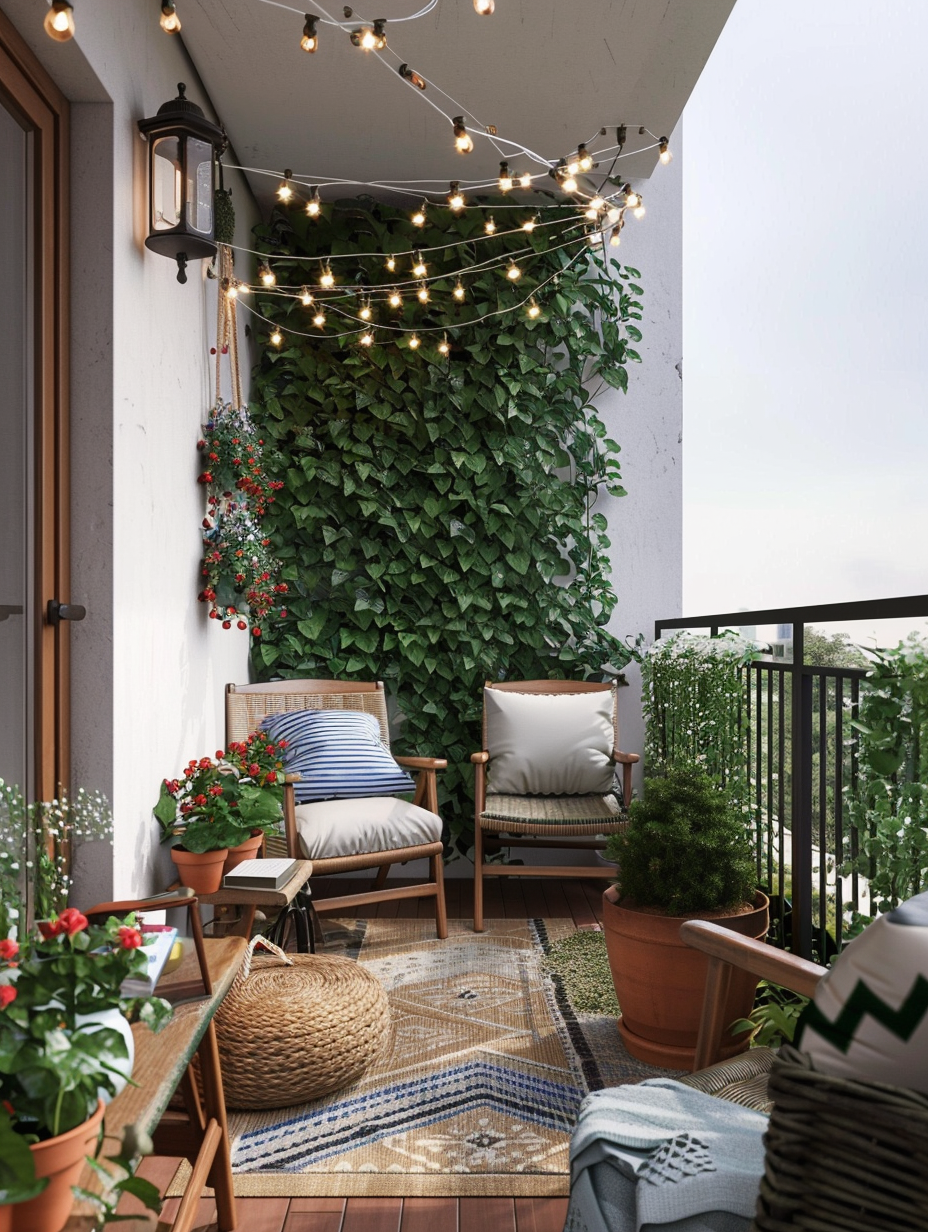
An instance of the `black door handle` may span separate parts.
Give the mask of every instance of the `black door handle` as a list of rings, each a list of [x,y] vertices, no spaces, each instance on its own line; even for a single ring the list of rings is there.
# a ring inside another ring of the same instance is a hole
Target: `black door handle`
[[[46,608],[47,622],[51,625],[57,625],[61,620],[78,621],[83,620],[86,615],[86,608],[80,605],[72,604],[63,604],[56,600],[49,600]]]

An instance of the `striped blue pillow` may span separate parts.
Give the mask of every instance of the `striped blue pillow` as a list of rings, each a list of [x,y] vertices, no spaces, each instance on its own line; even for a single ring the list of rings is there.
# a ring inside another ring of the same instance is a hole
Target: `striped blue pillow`
[[[267,716],[261,725],[273,741],[284,740],[288,743],[283,756],[285,772],[301,775],[300,781],[293,785],[297,804],[329,799],[383,796],[414,791],[414,783],[410,775],[400,768],[381,739],[379,722],[373,715],[352,711],[320,710],[302,710]]]

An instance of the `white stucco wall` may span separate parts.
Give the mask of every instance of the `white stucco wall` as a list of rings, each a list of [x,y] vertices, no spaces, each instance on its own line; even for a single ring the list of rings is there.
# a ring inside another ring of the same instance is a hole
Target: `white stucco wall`
[[[72,785],[103,790],[112,801],[116,824],[114,849],[86,848],[77,870],[76,899],[82,902],[164,888],[170,865],[159,845],[151,810],[162,778],[178,772],[190,757],[214,752],[223,742],[222,691],[226,681],[247,679],[247,634],[223,631],[196,599],[203,493],[194,481],[198,470],[195,443],[212,398],[210,347],[214,341],[216,283],[205,283],[205,264],[191,263],[187,286],[178,285],[174,263],[146,250],[147,148],[135,126],[187,83],[189,97],[211,114],[208,100],[181,42],[159,31],[156,8],[117,0],[97,0],[76,10],[77,33],[72,43],[56,45],[42,33],[41,14],[30,0],[0,0],[0,4],[72,103],[72,210],[73,354],[72,377],[72,600],[87,607],[87,619],[73,628]],[[242,177],[231,176],[239,243],[246,245],[257,211]]]

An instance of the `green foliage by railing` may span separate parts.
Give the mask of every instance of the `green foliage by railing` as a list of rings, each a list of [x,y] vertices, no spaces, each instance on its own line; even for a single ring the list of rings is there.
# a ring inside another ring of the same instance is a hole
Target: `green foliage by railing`
[[[284,482],[266,521],[289,588],[286,617],[271,624],[252,653],[258,676],[384,679],[404,718],[397,751],[447,756],[450,768],[440,778],[443,811],[458,834],[472,810],[468,757],[480,744],[481,689],[486,679],[577,676],[600,677],[628,662],[628,650],[604,629],[617,600],[609,579],[605,517],[591,509],[601,489],[622,496],[616,442],[610,440],[592,402],[604,384],[625,390],[641,317],[639,274],[591,248],[573,261],[543,227],[464,248],[453,246],[427,253],[433,296],[427,309],[405,288],[405,308],[375,320],[375,346],[358,346],[361,323],[329,312],[340,333],[355,326],[359,333],[340,340],[319,336],[298,297],[257,297],[264,318],[307,336],[288,334],[282,350],[264,345],[252,388],[251,411],[268,445],[268,462]],[[480,210],[415,229],[406,215],[385,206],[355,204],[336,209],[320,224],[298,211],[280,212],[258,232],[260,246],[274,253],[278,289],[317,283],[321,256],[423,250],[483,235]],[[466,273],[467,303],[457,305],[450,295],[461,261],[480,261],[532,247],[516,286],[495,269]],[[408,269],[387,274],[382,257],[332,262],[341,283],[390,285],[409,278]],[[520,303],[536,286],[542,313],[533,320],[520,310],[469,325],[475,318]],[[416,326],[424,342],[418,351],[386,325]],[[444,329],[452,348],[447,359],[436,351]]]
[[[682,631],[652,644],[642,659],[643,707],[646,724],[645,763],[648,776],[661,775],[672,767],[695,766],[725,785],[736,803],[744,806],[748,793],[745,747],[745,689],[743,668],[759,656],[755,644],[729,631],[713,638]]]
[[[858,747],[859,767],[858,790],[851,806],[851,819],[858,829],[861,854],[856,866],[870,881],[871,902],[882,912],[928,887],[928,642],[914,633],[895,648],[875,651],[871,670],[861,694],[858,718],[853,724],[859,734]]]

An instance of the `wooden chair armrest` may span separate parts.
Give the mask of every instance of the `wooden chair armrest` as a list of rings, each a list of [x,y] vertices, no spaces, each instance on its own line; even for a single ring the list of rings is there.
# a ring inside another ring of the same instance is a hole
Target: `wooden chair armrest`
[[[490,756],[487,751],[478,751],[480,752],[475,752],[470,755],[470,760],[474,765],[488,763]]]
[[[639,762],[640,756],[636,754],[625,753],[615,748],[612,753],[612,760],[617,763],[629,765],[633,765]]]
[[[198,900],[193,891],[186,887],[180,887],[176,889],[139,899],[99,903],[84,912],[88,917],[118,915],[135,911],[140,912],[193,906]]]
[[[413,769],[424,770],[439,770],[447,768],[447,759],[424,757],[416,757],[394,756],[394,760],[401,766]]]
[[[811,997],[825,972],[823,967],[760,941],[742,936],[725,927],[703,920],[685,921],[681,927],[680,936],[687,944],[715,958],[782,986],[796,993]]]
[[[287,773],[284,777],[284,785],[291,785],[297,782],[301,781],[302,776],[298,773]]]

